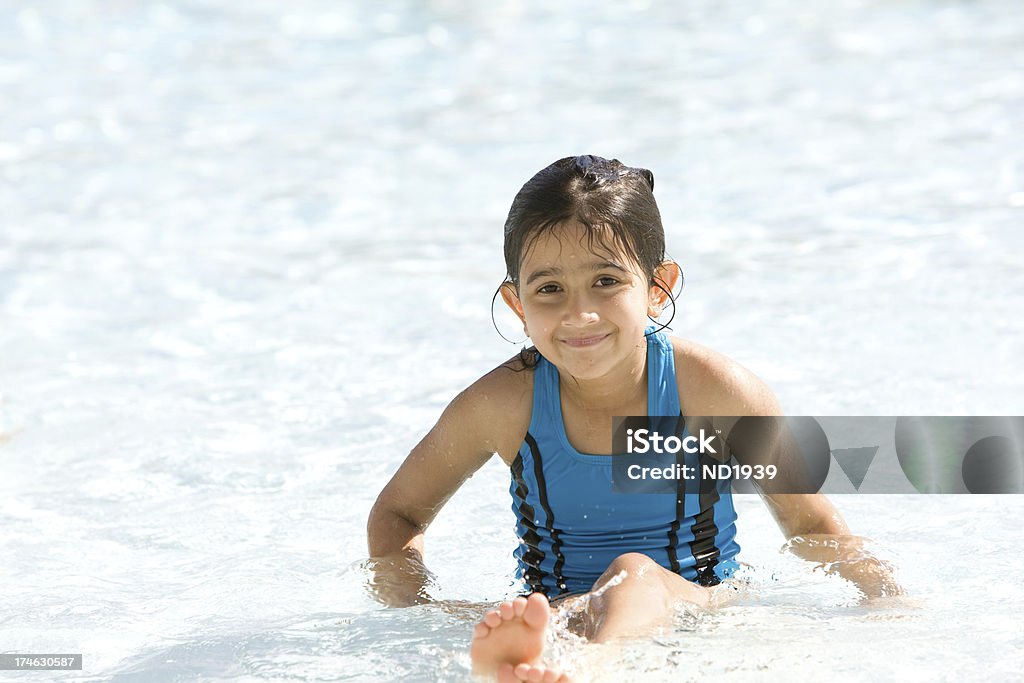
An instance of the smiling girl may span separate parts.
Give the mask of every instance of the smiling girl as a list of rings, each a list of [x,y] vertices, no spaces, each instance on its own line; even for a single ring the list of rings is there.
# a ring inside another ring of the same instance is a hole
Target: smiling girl
[[[566,674],[541,662],[552,600],[578,611],[573,624],[590,643],[645,636],[671,623],[673,611],[682,602],[707,606],[714,586],[729,580],[736,568],[735,514],[728,480],[712,486],[682,484],[674,494],[624,493],[612,490],[612,419],[616,416],[782,416],[773,393],[752,373],[720,354],[695,343],[663,334],[664,325],[652,325],[661,315],[682,275],[677,263],[665,258],[665,238],[650,171],[591,156],[563,158],[537,173],[517,194],[505,224],[506,281],[499,288],[503,300],[516,314],[534,345],[485,375],[456,397],[380,494],[368,520],[369,553],[375,560],[377,595],[389,605],[405,605],[425,601],[424,530],[457,488],[495,453],[510,467],[512,504],[521,543],[515,552],[526,595],[503,603],[476,626],[470,649],[475,673],[507,681],[565,681]],[[820,494],[761,493],[795,553],[827,564],[829,571],[853,580],[868,597],[899,593],[886,565],[860,552],[861,544],[829,501]]]

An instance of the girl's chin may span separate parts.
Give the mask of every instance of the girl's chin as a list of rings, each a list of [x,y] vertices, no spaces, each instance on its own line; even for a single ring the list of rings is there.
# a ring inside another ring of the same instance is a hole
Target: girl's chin
[[[599,379],[609,374],[613,368],[613,364],[606,358],[597,357],[590,359],[568,357],[564,355],[559,357],[556,365],[561,373],[566,374],[580,380],[588,380]]]

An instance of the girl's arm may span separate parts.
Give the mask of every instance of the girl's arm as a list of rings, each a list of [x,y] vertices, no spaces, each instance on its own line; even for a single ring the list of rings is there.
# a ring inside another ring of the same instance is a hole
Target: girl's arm
[[[892,567],[869,552],[867,539],[852,534],[840,513],[823,494],[776,493],[760,490],[762,497],[787,540],[785,549],[804,559],[820,563],[827,573],[839,575],[854,583],[868,599],[903,594],[903,590],[893,577]],[[696,416],[783,416],[782,409],[772,391],[755,375],[735,362],[709,349],[685,340],[674,340],[676,347],[677,376],[680,386],[680,396],[685,414]],[[736,420],[723,420],[727,432]]]
[[[785,549],[803,559],[819,563],[826,573],[840,576],[854,583],[867,599],[873,599],[904,594],[904,590],[894,578],[892,566],[874,555],[868,548],[868,539],[851,534],[841,515],[823,494],[794,494],[762,493],[762,497],[788,540]]]
[[[432,577],[424,564],[424,531],[454,492],[496,452],[504,454],[516,451],[528,425],[528,414],[516,441],[516,431],[520,428],[523,400],[529,406],[530,396],[523,393],[533,384],[525,384],[521,375],[529,375],[532,381],[532,373],[515,373],[503,365],[477,381],[453,400],[430,431],[415,447],[379,495],[370,513],[367,525],[368,548],[373,576],[371,586],[377,598],[394,607],[427,601],[425,587]]]

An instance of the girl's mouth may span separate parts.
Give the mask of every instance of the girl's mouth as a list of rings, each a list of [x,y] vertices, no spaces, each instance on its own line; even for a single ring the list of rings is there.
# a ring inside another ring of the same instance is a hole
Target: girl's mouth
[[[561,340],[569,346],[574,348],[587,347],[595,345],[607,338],[610,334],[605,334],[601,335],[598,335],[565,339]]]

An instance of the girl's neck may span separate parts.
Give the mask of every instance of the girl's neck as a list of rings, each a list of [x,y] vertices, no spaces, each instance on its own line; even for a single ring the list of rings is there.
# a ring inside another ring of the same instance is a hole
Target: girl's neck
[[[607,375],[592,379],[579,379],[560,373],[560,385],[562,398],[584,410],[626,414],[622,411],[640,403],[646,404],[647,394],[647,344],[642,344]]]

